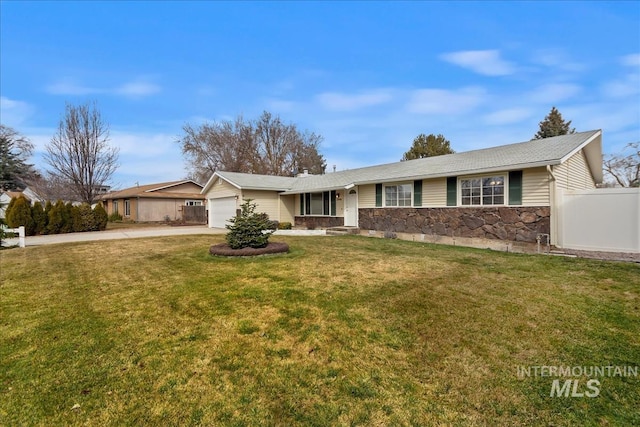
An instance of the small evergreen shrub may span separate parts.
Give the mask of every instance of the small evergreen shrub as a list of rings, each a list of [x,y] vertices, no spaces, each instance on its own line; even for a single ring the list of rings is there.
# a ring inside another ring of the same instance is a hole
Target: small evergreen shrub
[[[111,222],[121,222],[123,219],[122,215],[121,215],[118,213],[115,212],[108,216],[108,221]]]
[[[47,219],[44,208],[40,202],[36,202],[31,209],[32,216],[34,223],[34,234],[42,234],[46,231]]]
[[[98,203],[93,210],[94,219],[96,223],[98,231],[102,231],[105,230],[108,222],[108,216],[106,211],[100,202]]]
[[[48,234],[57,234],[61,233],[64,225],[64,213],[65,207],[63,201],[58,201],[49,209],[48,216],[48,224],[46,229]]]
[[[265,213],[256,213],[255,210],[257,206],[251,199],[247,199],[241,206],[241,211],[240,215],[229,220],[231,224],[227,224],[226,227],[229,231],[226,235],[227,244],[233,249],[240,249],[248,247],[255,248],[262,248],[268,246],[268,239],[274,231],[269,228],[272,224]]]
[[[75,232],[98,231],[98,224],[95,216],[89,204],[86,203],[79,206],[73,207],[72,211],[73,215],[74,229]]]
[[[24,196],[21,196],[14,199],[9,205],[6,212],[6,221],[10,228],[16,228],[21,226],[25,226],[25,233],[28,237],[34,235],[35,231],[35,224],[32,217],[31,208],[30,204]]]
[[[283,230],[291,230],[292,228],[292,224],[289,222],[280,222],[278,226],[278,229]]]

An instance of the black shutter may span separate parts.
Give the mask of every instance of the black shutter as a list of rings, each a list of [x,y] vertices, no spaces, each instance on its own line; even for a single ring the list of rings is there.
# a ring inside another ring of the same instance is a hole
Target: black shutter
[[[305,208],[304,210],[305,205],[304,200],[304,194],[300,194],[299,196],[300,202],[300,214],[301,216],[305,214]]]
[[[310,210],[311,204],[311,194],[309,193],[305,193],[305,213],[306,215],[310,215],[311,214]]]
[[[376,184],[376,188],[375,186],[376,192],[376,197],[375,204],[376,202],[376,207],[382,207],[382,184]]]
[[[330,192],[330,204],[331,208],[330,215],[332,216],[336,216],[336,191],[334,190]]]
[[[330,192],[326,191],[328,192],[323,192],[323,215],[329,215],[330,213]]]
[[[523,173],[522,170],[509,172],[509,205],[522,205],[522,177]]]
[[[422,180],[415,180],[414,183],[413,187],[414,195],[414,207],[421,207],[422,205]]]
[[[447,177],[447,206],[457,206],[457,177]]]

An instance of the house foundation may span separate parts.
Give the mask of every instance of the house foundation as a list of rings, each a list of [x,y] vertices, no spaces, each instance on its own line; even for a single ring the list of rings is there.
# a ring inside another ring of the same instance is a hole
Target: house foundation
[[[489,239],[508,241],[535,243],[538,234],[550,234],[550,207],[512,207],[502,206],[500,207],[461,207],[439,208],[363,208],[359,209],[359,227],[364,230],[373,230],[388,233],[402,233],[454,237]]]

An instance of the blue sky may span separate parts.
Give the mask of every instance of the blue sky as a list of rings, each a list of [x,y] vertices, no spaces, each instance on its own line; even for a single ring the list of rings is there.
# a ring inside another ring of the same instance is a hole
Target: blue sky
[[[241,114],[248,119],[257,118],[264,109],[325,138],[320,150],[327,160],[328,170],[342,170],[399,160],[419,133],[444,134],[456,152],[530,140],[553,105],[579,130],[603,129],[604,153],[618,152],[629,142],[640,141],[640,1],[596,2],[198,2],[139,1],[86,2],[2,1],[0,5],[0,121],[30,138],[36,144],[35,165],[44,169],[40,154],[55,131],[66,105],[95,101],[110,127],[112,144],[120,147],[120,167],[112,183],[117,187],[179,179],[187,173],[177,142],[184,124],[231,119]]]

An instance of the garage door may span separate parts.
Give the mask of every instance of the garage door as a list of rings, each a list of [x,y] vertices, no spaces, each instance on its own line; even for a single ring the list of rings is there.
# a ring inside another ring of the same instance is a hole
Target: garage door
[[[224,228],[228,220],[236,215],[236,197],[227,197],[225,198],[209,199],[209,227]]]

